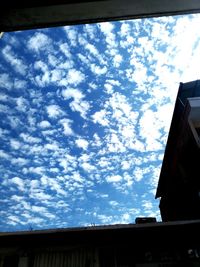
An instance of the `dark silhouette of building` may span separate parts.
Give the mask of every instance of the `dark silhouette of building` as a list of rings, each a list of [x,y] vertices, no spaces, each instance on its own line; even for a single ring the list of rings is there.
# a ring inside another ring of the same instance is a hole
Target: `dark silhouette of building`
[[[180,222],[151,223],[89,227],[66,229],[61,229],[8,233],[0,233],[0,266],[3,267],[146,267],[191,267],[195,267],[200,266],[200,256],[199,231],[200,221]]]
[[[156,196],[156,198],[160,197],[160,209],[163,222],[164,221],[174,221],[181,220],[200,219],[200,173],[199,169],[200,163],[200,80],[180,84],[171,125],[167,143],[163,162],[159,181]]]

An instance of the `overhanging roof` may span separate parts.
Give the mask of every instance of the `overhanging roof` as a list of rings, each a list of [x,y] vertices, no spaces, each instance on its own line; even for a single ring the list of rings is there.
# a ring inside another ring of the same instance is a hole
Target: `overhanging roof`
[[[175,0],[171,1],[167,0],[97,0],[53,0],[35,0],[30,1],[20,0],[16,1],[8,0],[1,5],[0,16],[0,31],[11,31],[55,26],[76,24],[97,22],[113,20],[139,18],[160,16],[185,14],[192,13],[200,13],[200,0]]]
[[[5,233],[0,233],[0,249],[8,247],[18,248],[21,247],[32,249],[42,247],[73,246],[123,246],[136,247],[140,250],[164,247],[169,248],[169,244],[176,249],[182,247],[195,246],[199,245],[199,232],[200,220],[193,221],[170,222],[160,223],[156,223],[117,225],[88,227],[65,229],[57,229],[36,231]],[[173,235],[173,244],[171,241]]]

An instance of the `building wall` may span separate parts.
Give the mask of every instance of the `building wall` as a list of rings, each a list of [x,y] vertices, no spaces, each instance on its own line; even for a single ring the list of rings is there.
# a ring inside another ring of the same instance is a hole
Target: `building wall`
[[[161,197],[160,204],[161,215],[163,221],[171,221],[196,219],[200,219],[200,183],[199,176],[200,178],[199,168],[200,150],[197,144],[188,121],[190,111],[187,98],[200,97],[200,81],[199,80],[181,84],[180,84],[171,125],[168,139],[163,162],[156,197]]]
[[[187,249],[179,247],[175,249],[171,248],[166,249],[162,248],[154,248],[146,250],[138,250],[135,246],[130,244],[124,247],[111,247],[105,246],[98,248],[87,247],[87,248],[80,247],[74,248],[42,248],[30,251],[24,254],[21,249],[18,248],[15,252],[10,254],[5,251],[0,250],[0,267],[145,267],[143,266],[150,267],[196,267],[200,266],[200,247],[193,249],[189,248]]]
[[[73,248],[75,249],[67,248],[68,249],[61,248],[57,249],[47,248],[43,248],[38,250],[38,249],[26,252],[21,249],[20,250],[16,249],[15,253],[7,251],[0,251],[0,267],[68,267],[99,267],[99,263],[98,252],[95,248]]]

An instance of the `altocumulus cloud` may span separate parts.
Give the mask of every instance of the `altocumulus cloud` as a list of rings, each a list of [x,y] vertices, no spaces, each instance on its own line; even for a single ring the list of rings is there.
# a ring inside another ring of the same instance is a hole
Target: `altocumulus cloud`
[[[0,180],[1,184],[0,193],[0,227],[1,231],[16,230],[35,229],[89,225],[94,224],[133,223],[136,216],[155,216],[159,221],[158,203],[154,198],[174,104],[179,83],[198,78],[200,39],[199,31],[200,15],[181,16],[156,18],[61,27],[49,29],[5,33],[0,43],[0,146]]]

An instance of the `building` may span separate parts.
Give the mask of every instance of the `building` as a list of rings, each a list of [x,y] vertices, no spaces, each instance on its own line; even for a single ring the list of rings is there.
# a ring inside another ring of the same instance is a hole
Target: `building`
[[[76,228],[68,229],[60,229],[37,231],[6,233],[0,233],[0,266],[3,267],[146,267],[169,267],[200,266],[200,246],[199,242],[200,236],[199,229],[200,225],[200,221],[175,222],[134,224]]]
[[[164,221],[171,221],[196,219],[200,219],[200,174],[199,170],[200,158],[200,80],[180,84],[171,125],[167,143],[163,162],[159,181],[156,196],[156,198],[160,197],[160,209],[163,222]]]

